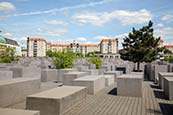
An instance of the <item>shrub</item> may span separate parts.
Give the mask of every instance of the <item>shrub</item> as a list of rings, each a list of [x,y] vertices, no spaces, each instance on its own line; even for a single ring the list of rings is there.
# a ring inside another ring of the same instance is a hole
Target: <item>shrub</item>
[[[92,57],[88,58],[88,62],[92,63],[96,65],[96,69],[99,69],[101,67],[102,63],[102,62],[101,58],[97,56],[98,57]]]
[[[75,62],[76,56],[74,52],[73,54],[73,52],[66,49],[64,50],[60,52],[61,51],[57,52],[53,52],[53,61],[57,69],[70,68],[72,67],[74,60]]]

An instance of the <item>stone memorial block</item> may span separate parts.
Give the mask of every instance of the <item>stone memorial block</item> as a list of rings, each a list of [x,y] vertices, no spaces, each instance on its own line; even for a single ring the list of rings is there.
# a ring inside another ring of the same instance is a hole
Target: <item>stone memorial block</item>
[[[94,94],[103,89],[104,87],[105,89],[105,79],[103,75],[96,76],[94,75],[91,75],[87,76],[79,78],[73,80],[73,85],[76,86],[84,86],[88,88],[88,93],[90,94]]]
[[[58,69],[58,77],[57,75],[58,79],[58,82],[62,83],[63,81],[63,79],[64,73],[73,72],[78,70],[75,68],[67,68],[65,69]]]
[[[1,70],[0,73],[0,80],[5,80],[14,78],[13,77],[13,72],[8,70]]]
[[[142,92],[143,86],[143,77],[142,75],[124,74],[126,75],[122,75],[117,77],[117,95],[122,96],[129,96],[138,97],[142,97],[142,94],[143,90]]]
[[[55,88],[45,91],[35,94],[27,96],[26,109],[31,110],[36,110],[40,111],[40,114],[43,115],[62,115],[69,110],[69,109],[85,100],[87,94],[87,90],[86,87],[72,86],[61,86],[63,87],[59,87]]]
[[[35,93],[39,91],[40,89],[40,79],[36,78],[14,78],[16,79],[4,80],[0,81],[0,107],[6,107],[8,106],[22,101],[25,100],[25,99],[27,95]]]
[[[3,108],[0,108],[0,114],[3,115],[40,115],[40,112],[38,111],[22,110],[16,109]]]
[[[113,84],[114,82],[115,84],[115,76],[113,75],[103,75],[105,78],[105,86],[109,86]]]
[[[79,72],[75,71],[73,72],[69,72],[64,74],[63,80],[63,84],[67,85],[71,85],[73,80],[79,78],[79,77],[83,77],[87,75],[89,75],[89,73],[87,72]]]
[[[57,74],[57,69],[42,69],[41,74],[41,81],[44,82],[57,80],[58,72]]]
[[[173,72],[168,73],[170,72],[159,72],[159,77],[158,75],[159,81],[159,87],[163,89],[164,83],[163,81],[164,77],[173,77]]]
[[[117,80],[116,79],[118,78],[116,77],[121,75],[121,72],[119,71],[107,71],[103,74],[110,75],[114,75],[114,79],[116,83]]]
[[[168,95],[169,100],[173,100],[173,77],[165,77],[163,78],[164,80],[164,91],[166,95],[167,97]]]

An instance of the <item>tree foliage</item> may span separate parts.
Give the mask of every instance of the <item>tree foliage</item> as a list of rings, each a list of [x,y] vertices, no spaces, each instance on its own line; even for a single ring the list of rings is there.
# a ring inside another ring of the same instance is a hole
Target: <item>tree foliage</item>
[[[153,24],[150,20],[147,26],[143,26],[142,28],[138,30],[134,28],[132,29],[132,33],[131,31],[124,39],[124,42],[122,43],[123,49],[120,53],[122,59],[134,62],[136,63],[137,61],[138,65],[138,69],[139,71],[139,66],[140,62],[151,62],[157,59],[158,54],[161,49],[158,47],[159,45],[160,36],[159,38],[155,38],[153,35],[154,29],[152,28]]]
[[[19,57],[15,55],[15,51],[16,52],[14,48],[8,47],[5,48],[5,49],[0,52],[0,63],[11,63],[13,61],[18,61],[19,59]]]
[[[57,69],[70,68],[72,67],[72,65],[76,58],[76,54],[71,51],[67,49],[65,49],[62,51],[55,52],[51,51],[47,51],[46,55],[47,53],[47,57],[48,56],[53,58],[53,61]]]
[[[97,57],[90,57],[88,58],[88,62],[89,62],[96,65],[96,69],[99,69],[101,67],[102,63],[102,61],[100,57],[96,56]]]

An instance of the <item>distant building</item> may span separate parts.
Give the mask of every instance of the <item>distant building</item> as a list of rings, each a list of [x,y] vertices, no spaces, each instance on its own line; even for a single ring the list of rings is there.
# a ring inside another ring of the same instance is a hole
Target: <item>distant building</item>
[[[53,51],[61,51],[66,48],[67,48],[74,52],[80,52],[78,53],[88,54],[86,53],[97,51],[95,52],[100,52],[102,57],[104,57],[104,55],[109,54],[106,56],[114,55],[118,53],[118,40],[116,39],[104,39],[98,44],[81,44],[77,43],[65,44],[56,44],[49,42],[42,38],[28,38],[27,41],[27,46],[28,52],[27,52],[29,57],[42,57],[46,56],[46,51],[50,50]]]
[[[27,53],[28,57],[42,57],[46,56],[46,51],[47,43],[45,39],[41,38],[27,38],[27,45],[28,55]]]
[[[15,49],[16,53],[16,55],[21,56],[21,48],[17,42],[17,41],[11,39],[1,36],[0,37],[0,51],[4,50],[6,47],[10,47]]]

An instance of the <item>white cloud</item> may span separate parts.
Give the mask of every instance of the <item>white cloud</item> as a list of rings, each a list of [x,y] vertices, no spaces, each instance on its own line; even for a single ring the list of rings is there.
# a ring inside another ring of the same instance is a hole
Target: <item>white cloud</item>
[[[104,4],[109,2],[113,0],[101,0],[103,1],[95,2],[91,2],[86,4],[82,4],[74,6],[67,7],[56,9],[57,8],[53,9],[52,9],[41,11],[36,11],[23,13],[10,15],[2,16],[0,18],[5,17],[9,17],[24,16],[32,15],[47,14],[56,14],[58,12],[62,12],[75,9],[83,8],[90,7],[95,7],[93,6]]]
[[[80,38],[75,38],[76,41],[87,41],[87,39],[83,37],[78,37]]]
[[[15,10],[16,8],[12,3],[8,2],[0,2],[0,12],[7,12]]]
[[[161,23],[160,23],[155,26],[157,27],[161,27],[165,26]]]
[[[117,20],[119,20],[123,25],[134,24],[141,24],[147,22],[152,19],[152,15],[149,10],[141,9],[143,10],[135,11],[119,10],[115,10],[111,12],[83,12],[76,14],[73,16],[71,17],[74,19],[78,22],[80,23],[78,24],[85,24],[89,23],[97,26],[100,26],[109,22],[116,19]]]
[[[45,21],[46,24],[55,25],[64,25],[65,26],[69,24],[63,21],[53,20],[49,20],[51,21]]]
[[[155,36],[158,37],[160,36],[162,40],[163,39],[165,41],[169,40],[173,38],[173,28],[169,27],[163,27],[165,28],[160,28],[155,30],[154,33]]]
[[[166,15],[161,18],[163,21],[167,21],[168,22],[173,21],[173,15]]]
[[[45,30],[47,29],[42,29],[38,28],[38,30],[29,32],[30,33],[27,33],[29,36],[32,35],[47,36],[60,36],[66,33],[68,31],[65,29],[57,29],[53,30],[55,29],[49,30],[51,29]]]

